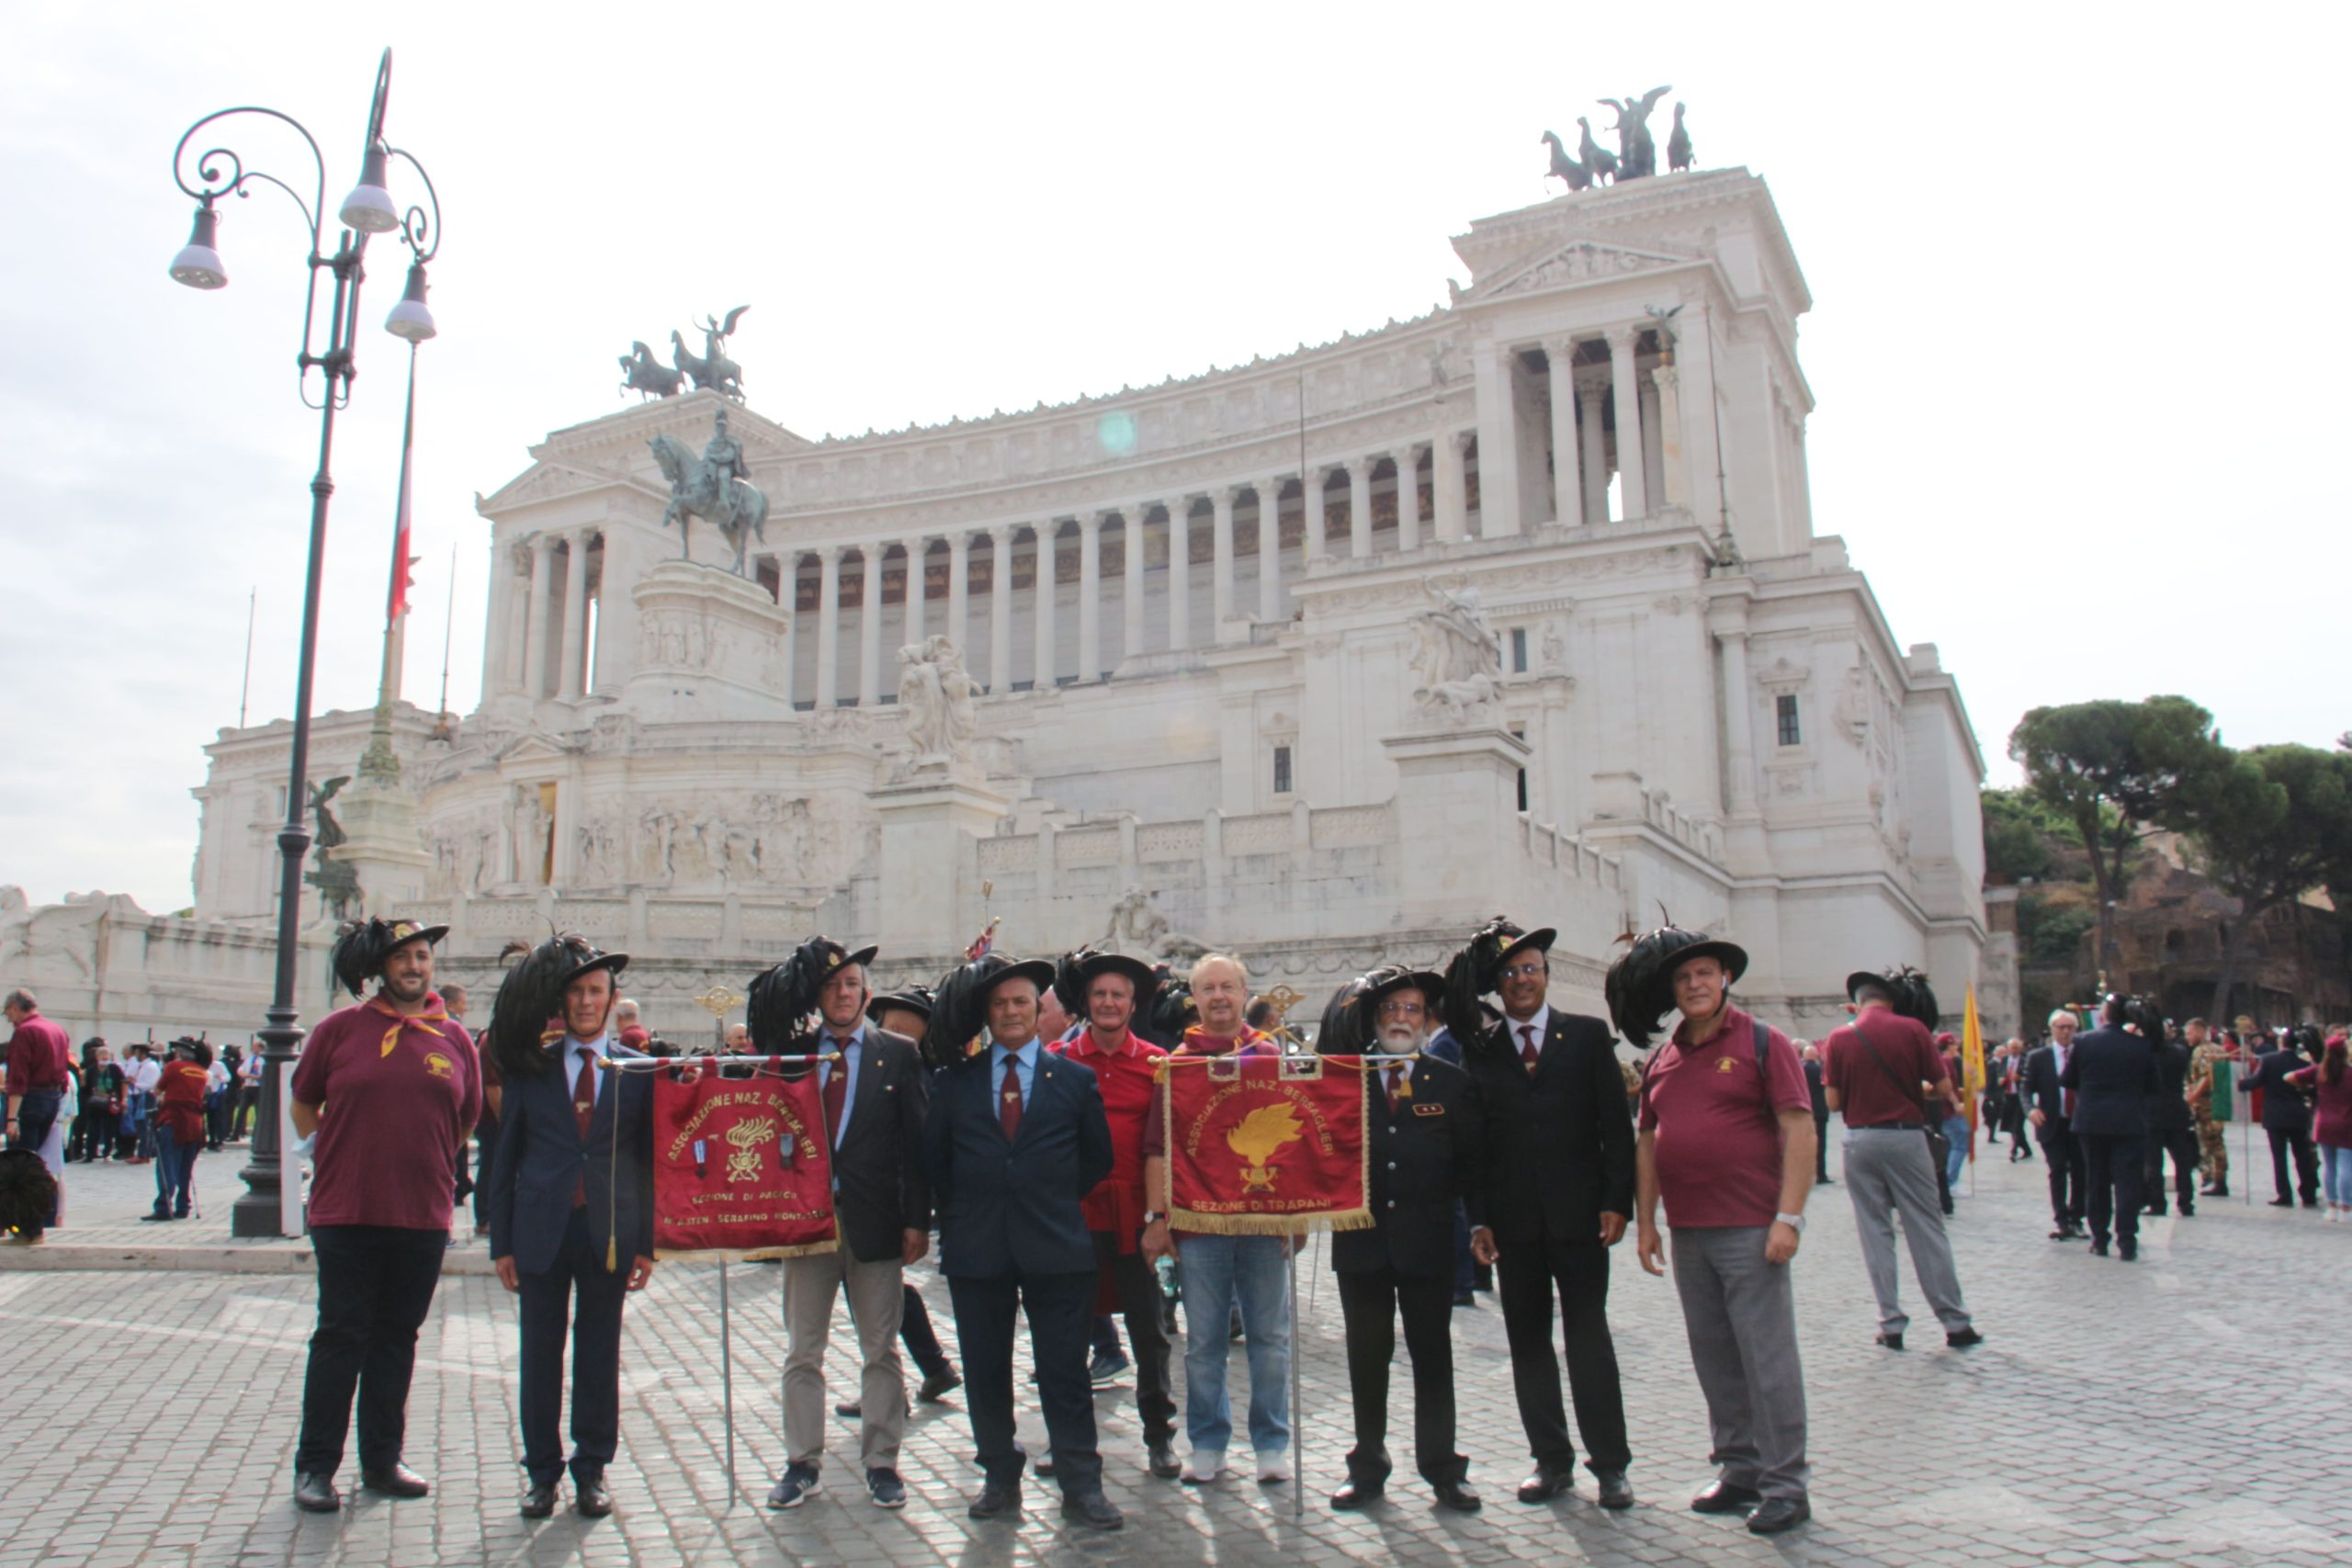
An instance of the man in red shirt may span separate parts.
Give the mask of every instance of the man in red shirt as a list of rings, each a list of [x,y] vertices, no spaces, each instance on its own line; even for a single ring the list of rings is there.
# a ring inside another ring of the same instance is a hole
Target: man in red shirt
[[[1641,938],[1607,976],[1606,989],[1618,1029],[1640,1049],[1669,1008],[1681,1015],[1674,1035],[1653,1057],[1641,1087],[1636,1150],[1636,1253],[1645,1271],[1662,1275],[1668,1259],[1657,1220],[1661,1199],[1674,1235],[1672,1265],[1694,1366],[1709,1411],[1717,1481],[1692,1499],[1693,1510],[1712,1514],[1750,1510],[1747,1528],[1758,1535],[1778,1534],[1810,1518],[1805,1404],[1789,1264],[1798,1250],[1815,1163],[1810,1092],[1791,1042],[1731,1002],[1729,987],[1747,967],[1747,954],[1736,944],[1669,927]]]
[[[476,1048],[463,1026],[450,1020],[433,987],[433,945],[447,929],[372,919],[346,926],[332,951],[335,978],[356,997],[370,980],[379,982],[366,1000],[330,1014],[311,1032],[289,1083],[290,1115],[298,1135],[315,1140],[309,1217],[318,1277],[318,1322],[311,1340],[295,1463],[295,1502],[306,1511],[334,1511],[342,1502],[334,1482],[356,1400],[362,1478],[370,1489],[396,1497],[424,1496],[430,1483],[402,1462],[406,1406],[419,1330],[431,1306],[447,1245],[459,1151],[481,1111],[482,1086]]]
[[[6,1140],[8,1148],[40,1151],[59,1113],[69,1081],[70,1041],[62,1029],[39,1013],[33,993],[21,988],[10,991],[5,1000],[5,1016],[14,1027],[6,1055]],[[20,1234],[27,1242],[38,1242],[47,1225],[56,1223],[53,1205],[41,1226],[28,1227]]]
[[[1142,1419],[1150,1473],[1162,1480],[1174,1480],[1182,1470],[1172,1452],[1174,1406],[1170,1389],[1170,1355],[1158,1276],[1139,1246],[1148,1206],[1144,1176],[1144,1133],[1156,1099],[1157,1063],[1169,1053],[1134,1034],[1130,1022],[1157,987],[1158,977],[1147,964],[1116,953],[1087,953],[1071,955],[1088,1028],[1076,1039],[1058,1052],[1095,1073],[1112,1134],[1114,1170],[1081,1202],[1103,1277],[1119,1304],[1135,1353],[1138,1412]]]
[[[1924,1131],[1959,1105],[1948,1061],[1935,1051],[1927,1024],[1938,1012],[1924,976],[1907,968],[1850,975],[1847,983],[1854,1021],[1827,1036],[1826,1086],[1830,1106],[1841,1113],[1847,1128],[1843,1163],[1865,1267],[1881,1311],[1877,1344],[1900,1351],[1909,1319],[1900,1306],[1894,1217],[1899,1213],[1919,1285],[1945,1330],[1949,1348],[1963,1348],[1982,1342],[1963,1302],[1939,1198],[1939,1177]]]

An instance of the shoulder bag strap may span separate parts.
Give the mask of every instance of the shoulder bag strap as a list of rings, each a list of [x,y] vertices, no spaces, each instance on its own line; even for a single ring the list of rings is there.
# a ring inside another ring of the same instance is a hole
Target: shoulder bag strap
[[[1857,1037],[1861,1040],[1881,1070],[1898,1089],[1918,1108],[1923,1122],[1937,1123],[1942,1119],[1929,1116],[1924,1098],[1916,1087],[1906,1088],[1884,1060],[1874,1043],[1861,1028],[1861,1018],[1858,1016],[1853,1026]]]

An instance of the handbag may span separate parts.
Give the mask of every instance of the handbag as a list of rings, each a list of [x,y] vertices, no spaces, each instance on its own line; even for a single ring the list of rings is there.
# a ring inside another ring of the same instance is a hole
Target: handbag
[[[1930,1114],[1916,1087],[1906,1088],[1881,1055],[1875,1043],[1862,1029],[1859,1017],[1854,1025],[1854,1032],[1862,1042],[1883,1074],[1919,1108],[1933,1169],[1937,1172],[1939,1179],[1946,1169],[1951,1147],[1951,1141],[1941,1131],[1940,1118]]]

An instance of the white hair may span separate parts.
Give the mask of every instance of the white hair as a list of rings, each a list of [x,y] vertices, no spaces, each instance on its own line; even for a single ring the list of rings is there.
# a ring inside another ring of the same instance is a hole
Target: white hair
[[[2079,1026],[2080,1020],[2075,1012],[2068,1009],[2061,1008],[2052,1011],[2044,1021],[2046,1025],[2053,1024],[2062,1018]]]

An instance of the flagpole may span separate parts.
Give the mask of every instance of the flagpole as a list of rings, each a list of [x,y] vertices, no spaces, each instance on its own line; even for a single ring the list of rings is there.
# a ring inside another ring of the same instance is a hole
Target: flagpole
[[[436,713],[446,717],[448,712],[447,696],[450,660],[453,644],[455,581],[458,559],[458,547],[453,543],[450,558],[451,562],[445,620],[445,646],[439,694]]]
[[[723,1256],[719,1260],[723,1416],[725,1429],[729,1511],[735,1506],[738,1495],[731,1385],[731,1331],[729,1314],[729,1280],[728,1261]]]
[[[246,639],[241,684],[238,727],[241,730],[246,727],[250,682],[251,660],[254,637],[255,610],[257,604],[257,588],[249,589],[248,635]]]
[[[1297,1247],[1295,1237],[1283,1238],[1289,1262],[1290,1372],[1292,1384],[1290,1406],[1291,1425],[1291,1460],[1293,1471],[1294,1517],[1303,1517],[1305,1507],[1304,1498],[1302,1343],[1296,1280]]]
[[[401,658],[408,585],[411,507],[410,480],[413,444],[413,418],[417,343],[412,342],[393,541],[387,601],[387,617],[377,703],[368,745],[357,770],[363,779],[379,783],[397,783],[401,772],[391,740],[392,709],[400,695]]]

